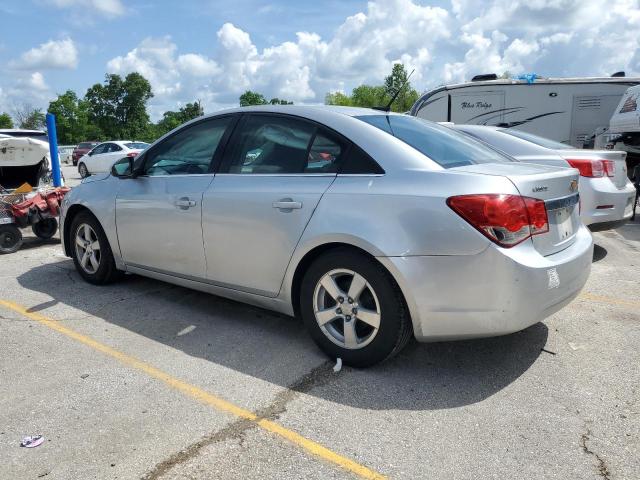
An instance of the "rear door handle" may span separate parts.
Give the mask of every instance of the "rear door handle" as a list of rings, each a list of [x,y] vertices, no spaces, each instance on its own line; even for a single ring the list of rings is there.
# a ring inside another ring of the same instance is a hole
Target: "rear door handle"
[[[185,210],[196,205],[196,201],[192,200],[191,200],[187,197],[183,197],[177,200],[176,199],[175,205],[180,208]]]
[[[290,211],[294,209],[302,209],[302,202],[294,201],[290,198],[285,198],[278,201],[272,203],[273,208],[279,209],[283,211]]]

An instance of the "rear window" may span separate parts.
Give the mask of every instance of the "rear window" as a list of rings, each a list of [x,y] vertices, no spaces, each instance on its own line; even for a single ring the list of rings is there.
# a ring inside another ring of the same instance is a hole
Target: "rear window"
[[[399,115],[370,115],[355,117],[376,127],[403,141],[428,157],[444,168],[451,168],[482,163],[511,162],[515,160],[494,150],[487,146],[449,128],[416,117]]]
[[[543,147],[556,150],[573,149],[574,147],[552,140],[533,134],[521,131],[508,129],[502,129],[499,131],[510,135],[530,142]]]
[[[130,143],[125,143],[124,146],[130,149],[143,149],[148,148],[149,144],[142,142],[128,142]]]

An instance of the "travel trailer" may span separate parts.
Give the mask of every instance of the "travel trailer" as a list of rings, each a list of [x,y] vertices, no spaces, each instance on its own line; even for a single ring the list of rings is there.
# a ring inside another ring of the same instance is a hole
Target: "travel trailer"
[[[608,126],[611,116],[625,91],[631,86],[640,84],[640,78],[624,77],[624,72],[619,72],[610,77],[566,78],[544,78],[534,75],[527,75],[525,79],[500,79],[494,74],[475,76],[471,82],[442,86],[423,94],[411,109],[410,114],[422,118],[439,122],[453,122],[457,124],[476,124],[518,129],[580,148],[598,128]]]
[[[635,169],[640,163],[640,85],[628,89],[622,97],[611,118],[609,128],[606,134],[610,139],[607,147],[616,150],[621,150],[627,152],[627,164],[629,177],[638,180],[634,176]]]

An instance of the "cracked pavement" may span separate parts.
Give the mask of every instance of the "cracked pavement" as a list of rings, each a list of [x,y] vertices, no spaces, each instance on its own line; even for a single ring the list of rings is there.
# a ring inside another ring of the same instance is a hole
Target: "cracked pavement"
[[[229,301],[133,275],[110,287],[94,287],[82,281],[55,241],[42,244],[30,238],[26,250],[0,258],[0,298],[24,305],[102,343],[143,360],[173,376],[287,428],[371,469],[393,478],[502,479],[640,479],[640,267],[640,225],[639,221],[616,231],[594,234],[597,247],[592,273],[583,296],[547,320],[515,335],[491,339],[421,345],[413,342],[396,359],[366,371],[344,368],[338,373],[307,336],[300,321]],[[0,478],[109,479],[353,478],[353,475],[244,420],[202,405],[159,381],[0,306]],[[44,434],[45,444],[33,450],[18,447],[23,435]]]

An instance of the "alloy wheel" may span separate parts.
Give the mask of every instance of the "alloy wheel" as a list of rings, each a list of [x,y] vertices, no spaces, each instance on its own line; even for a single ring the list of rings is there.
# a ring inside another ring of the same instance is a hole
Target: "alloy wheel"
[[[79,225],[78,229],[76,230],[75,243],[76,255],[81,267],[86,273],[95,274],[100,266],[101,254],[100,244],[97,235],[91,226],[85,223]]]
[[[379,331],[381,318],[381,310],[377,295],[372,287],[363,276],[354,271],[346,269],[335,269],[322,276],[315,287],[313,302],[315,318],[321,330],[326,337],[335,344],[345,349],[360,349],[371,343]]]

